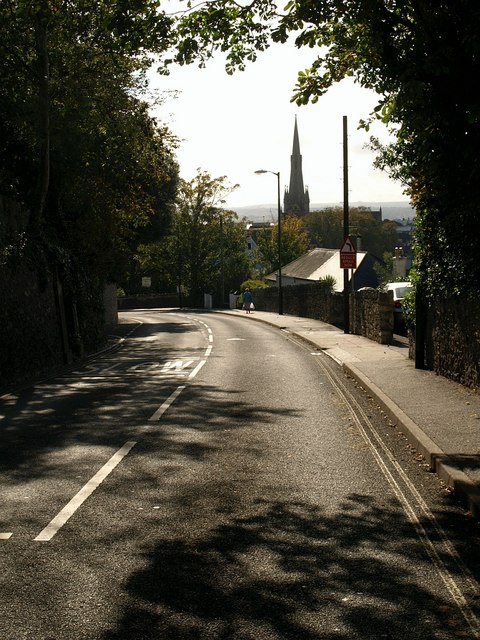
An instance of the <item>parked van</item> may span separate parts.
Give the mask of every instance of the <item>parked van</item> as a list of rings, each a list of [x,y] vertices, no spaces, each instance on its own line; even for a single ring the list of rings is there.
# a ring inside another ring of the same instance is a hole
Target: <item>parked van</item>
[[[393,291],[394,319],[394,332],[399,333],[405,333],[405,324],[403,316],[402,301],[406,294],[412,290],[412,284],[409,282],[395,282],[391,283],[387,283],[384,287],[385,291]]]

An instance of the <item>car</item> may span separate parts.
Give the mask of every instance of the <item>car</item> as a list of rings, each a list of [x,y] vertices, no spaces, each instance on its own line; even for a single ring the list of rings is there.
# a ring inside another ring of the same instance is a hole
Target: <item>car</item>
[[[406,294],[412,291],[412,283],[405,281],[403,282],[399,282],[387,283],[384,288],[385,291],[393,291],[394,319],[394,332],[399,333],[405,333],[406,331],[405,322],[403,316],[402,301]]]

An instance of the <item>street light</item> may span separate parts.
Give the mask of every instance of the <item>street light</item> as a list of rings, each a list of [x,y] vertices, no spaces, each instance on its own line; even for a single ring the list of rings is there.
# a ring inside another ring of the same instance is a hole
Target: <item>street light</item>
[[[263,170],[256,170],[254,174],[261,174],[270,173],[277,176],[277,197],[278,219],[278,260],[279,264],[278,269],[278,311],[279,315],[283,315],[283,303],[282,280],[282,244],[281,221],[280,189],[280,172],[276,172],[262,169]]]

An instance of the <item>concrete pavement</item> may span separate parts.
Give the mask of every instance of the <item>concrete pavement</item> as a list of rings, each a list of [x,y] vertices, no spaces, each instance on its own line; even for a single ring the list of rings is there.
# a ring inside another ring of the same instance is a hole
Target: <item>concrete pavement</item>
[[[476,517],[480,516],[480,394],[429,371],[415,369],[413,361],[408,358],[408,343],[400,341],[391,346],[381,345],[361,336],[346,334],[342,330],[318,320],[258,311],[247,314],[242,310],[221,310],[221,312],[245,317],[245,321],[260,321],[288,331],[300,337],[336,360],[376,401],[391,421],[397,425],[417,451],[423,455],[430,466],[448,486],[452,488]]]

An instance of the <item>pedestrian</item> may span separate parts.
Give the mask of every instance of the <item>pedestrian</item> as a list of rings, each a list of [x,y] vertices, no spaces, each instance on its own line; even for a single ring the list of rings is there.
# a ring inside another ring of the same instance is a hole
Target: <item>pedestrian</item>
[[[252,307],[253,309],[253,299],[252,294],[248,288],[246,288],[243,295],[243,307],[245,310],[247,314],[251,312]]]

